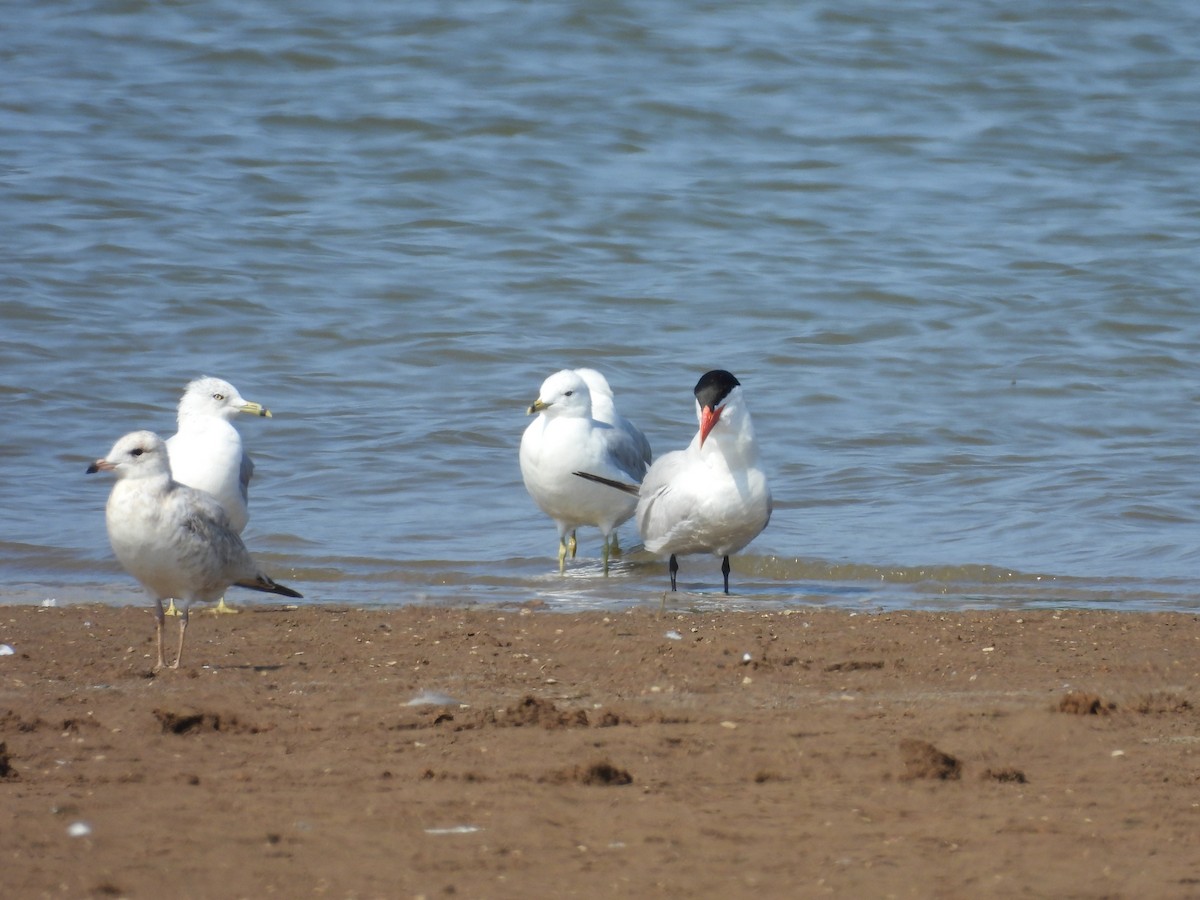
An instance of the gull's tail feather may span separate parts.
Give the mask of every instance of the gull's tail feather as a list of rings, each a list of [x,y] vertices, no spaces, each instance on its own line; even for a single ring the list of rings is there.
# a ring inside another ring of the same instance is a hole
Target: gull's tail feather
[[[575,470],[572,474],[583,479],[602,484],[635,496],[639,495],[639,486],[635,484],[630,484],[589,473]]]
[[[275,582],[268,577],[260,574],[255,581],[236,582],[237,586],[266,593],[272,593],[294,598],[303,598],[302,594],[284,585]]]

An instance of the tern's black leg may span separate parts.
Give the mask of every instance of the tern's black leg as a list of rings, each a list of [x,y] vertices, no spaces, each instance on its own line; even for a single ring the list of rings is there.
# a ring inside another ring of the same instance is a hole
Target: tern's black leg
[[[676,557],[673,553],[670,557],[669,566],[670,579],[672,592],[676,590],[676,578],[679,567]]]
[[[724,592],[727,596],[729,593],[729,578],[730,570],[729,557],[724,555],[721,569],[724,581]]]

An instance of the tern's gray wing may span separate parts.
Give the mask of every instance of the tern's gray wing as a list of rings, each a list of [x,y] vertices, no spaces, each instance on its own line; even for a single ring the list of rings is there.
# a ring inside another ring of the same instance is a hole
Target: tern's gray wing
[[[698,499],[690,480],[686,476],[689,469],[689,458],[685,451],[674,451],[663,456],[653,465],[641,487],[639,505],[637,511],[638,528],[648,549],[657,552],[660,548],[681,540],[685,543],[690,543],[689,535],[693,530],[698,508]]]

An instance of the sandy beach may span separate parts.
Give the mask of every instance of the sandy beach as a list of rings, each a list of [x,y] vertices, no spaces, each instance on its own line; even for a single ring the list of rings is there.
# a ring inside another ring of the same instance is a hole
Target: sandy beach
[[[154,622],[147,607],[4,608],[0,640],[14,651],[0,657],[0,894],[6,897],[873,897],[1200,897],[1199,617],[1180,614],[1032,611],[860,613],[819,609],[737,613],[681,610],[564,614],[541,608],[403,608],[379,610],[273,606],[242,597],[240,616],[193,615],[183,669],[152,673]]]

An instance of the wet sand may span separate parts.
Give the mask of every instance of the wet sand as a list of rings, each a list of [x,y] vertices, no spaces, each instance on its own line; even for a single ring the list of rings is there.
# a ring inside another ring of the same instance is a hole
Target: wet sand
[[[572,614],[533,609],[411,607],[389,610],[271,607],[243,595],[240,616],[193,615],[183,669],[153,674],[153,619],[147,607],[3,608],[0,641],[16,651],[0,657],[0,891],[4,897],[674,897],[1200,897],[1200,699],[1200,617],[1182,614],[1028,611],[860,614],[818,608],[766,613],[659,610]],[[409,705],[423,693],[440,705]]]

